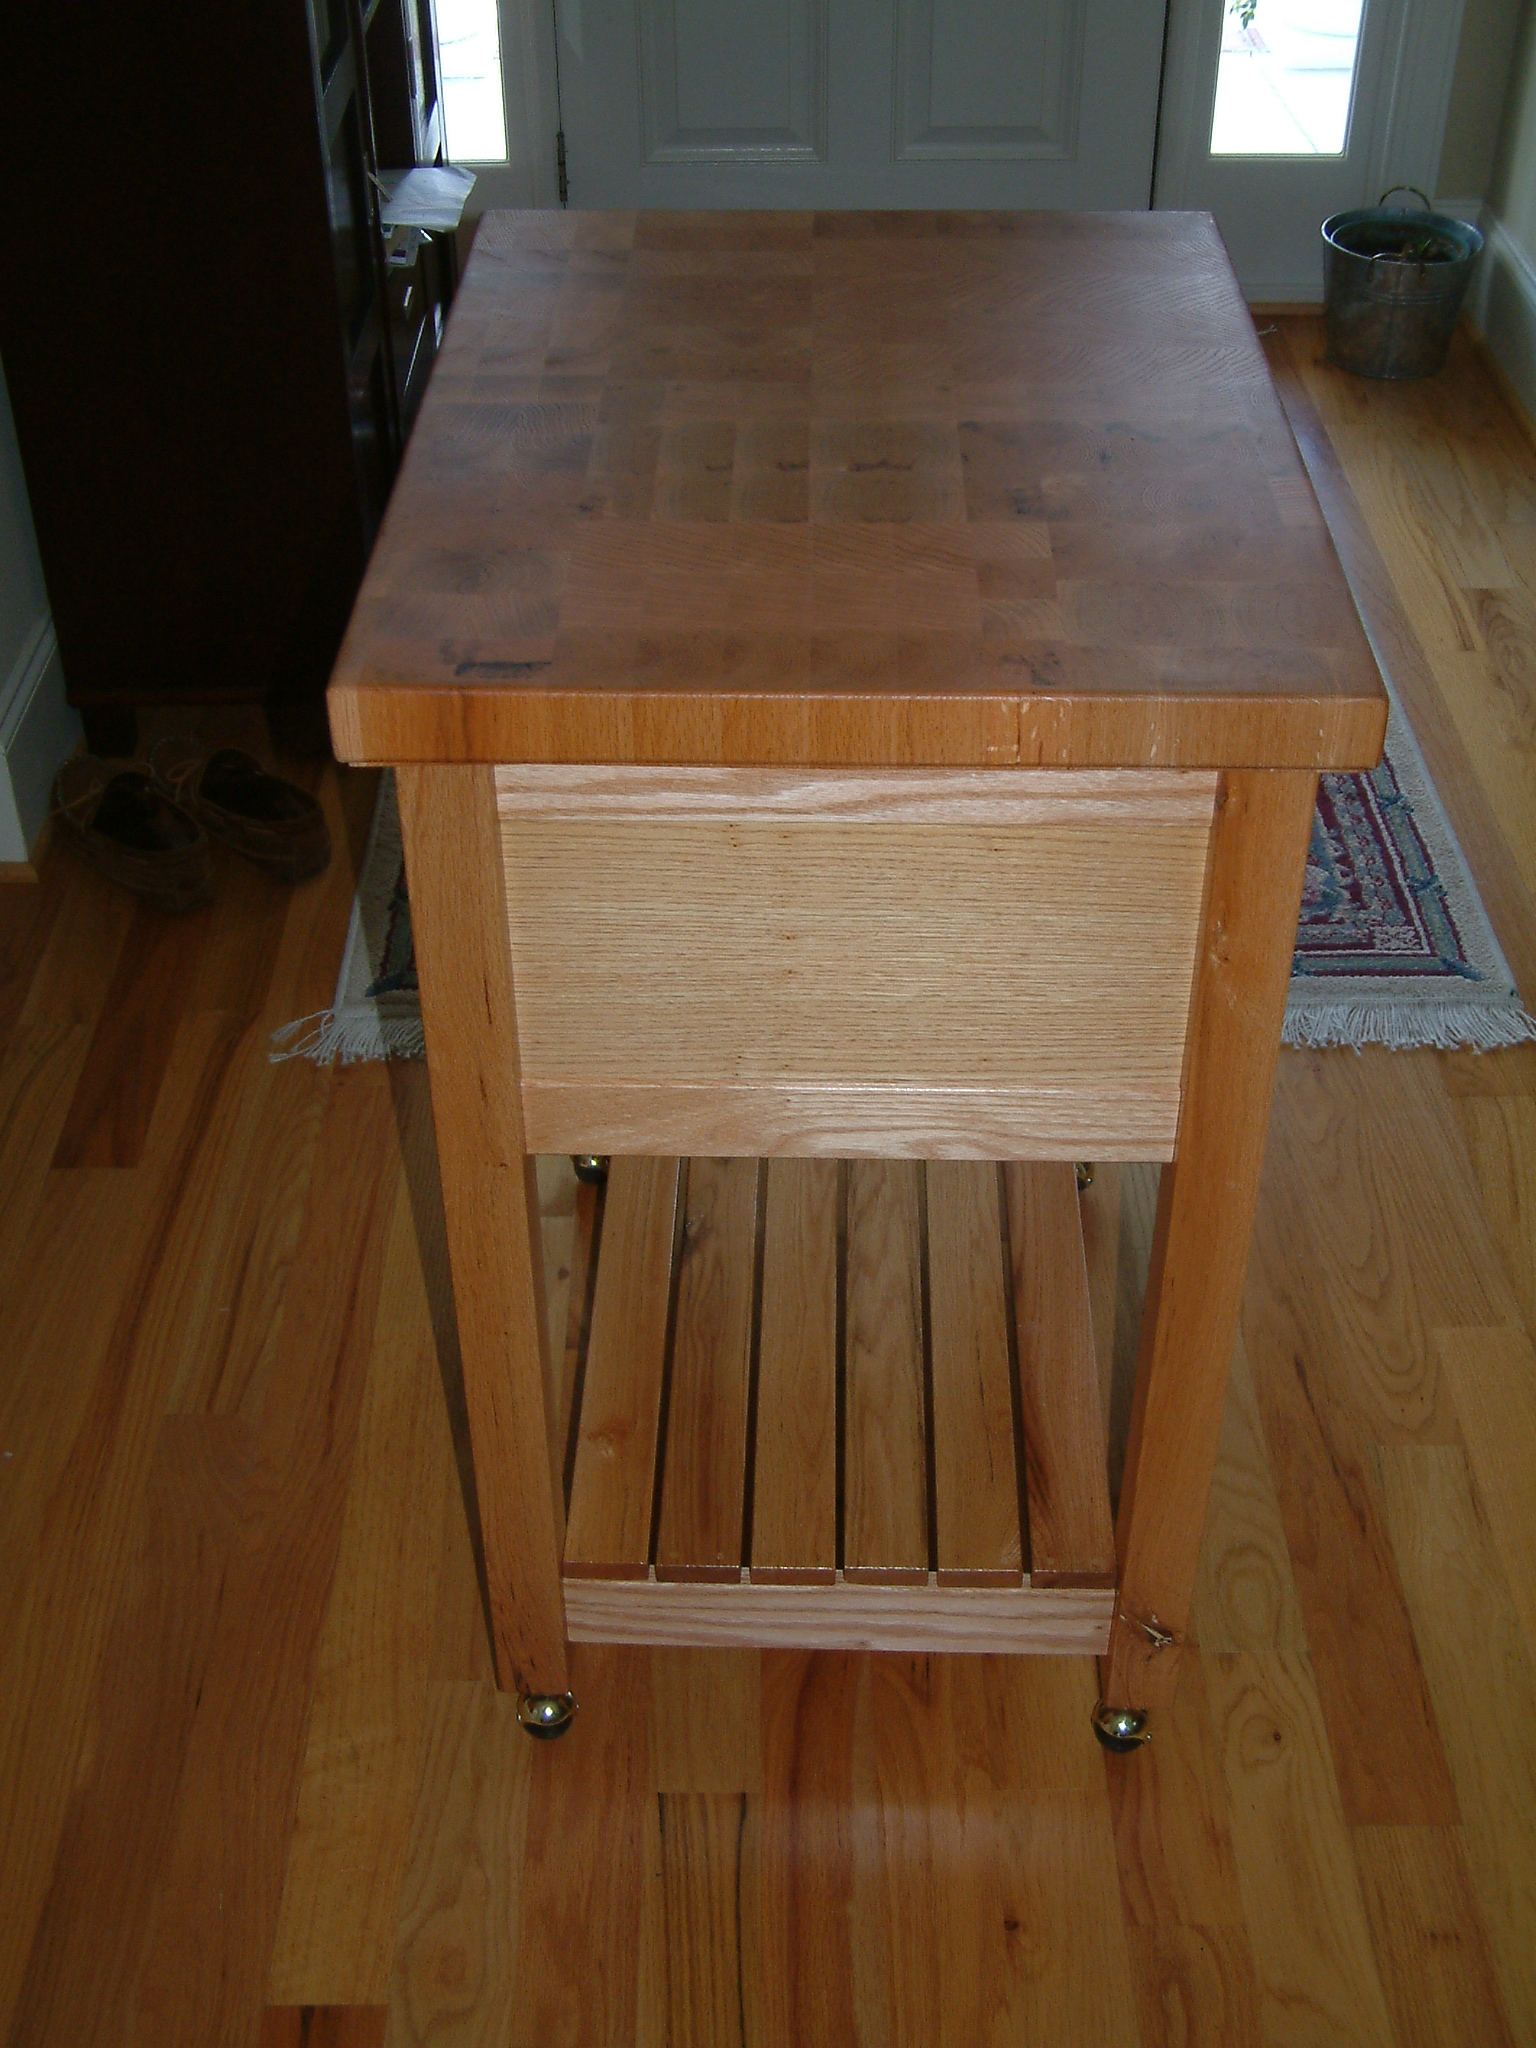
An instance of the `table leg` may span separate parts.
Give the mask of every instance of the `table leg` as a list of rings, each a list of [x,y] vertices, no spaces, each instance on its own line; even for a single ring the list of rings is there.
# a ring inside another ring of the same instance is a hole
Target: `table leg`
[[[1188,1619],[1248,1254],[1315,799],[1316,776],[1305,771],[1243,771],[1227,773],[1213,829],[1174,1157],[1162,1176],[1116,1535],[1119,1589],[1107,1656],[1102,1661],[1099,1730],[1110,1746],[1131,1746],[1145,1734],[1145,1712],[1171,1700]]]
[[[545,1316],[539,1216],[533,1160],[526,1154],[501,841],[491,766],[416,765],[396,771],[459,1339],[482,1528],[498,1682],[528,1699],[559,1702],[569,1688],[561,1569],[564,1534],[557,1418]],[[541,1732],[555,1732],[562,1715],[546,1705]]]

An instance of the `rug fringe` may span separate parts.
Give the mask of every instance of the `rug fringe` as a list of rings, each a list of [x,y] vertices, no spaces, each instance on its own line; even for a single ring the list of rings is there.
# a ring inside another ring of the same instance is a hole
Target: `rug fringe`
[[[1314,1050],[1382,1045],[1392,1049],[1497,1050],[1536,1040],[1536,1019],[1519,1007],[1496,1009],[1467,1004],[1399,1005],[1352,1001],[1321,1005],[1309,1002],[1287,1008],[1281,1040],[1289,1046]],[[421,1020],[325,1010],[287,1025],[272,1033],[272,1063],[304,1057],[319,1065],[424,1056],[424,1035]]]
[[[290,1023],[271,1033],[271,1064],[302,1057],[322,1066],[339,1060],[343,1066],[359,1062],[395,1058],[420,1059],[425,1056],[424,1032],[420,1018],[382,1017],[371,1011],[365,1014],[327,1009]]]
[[[1310,1000],[1287,1007],[1281,1041],[1290,1046],[1318,1050],[1345,1047],[1361,1050],[1368,1043],[1396,1050],[1419,1049],[1492,1051],[1536,1040],[1536,1020],[1518,1005],[1497,1008],[1447,1002],[1416,1005],[1351,1001],[1320,1005]]]

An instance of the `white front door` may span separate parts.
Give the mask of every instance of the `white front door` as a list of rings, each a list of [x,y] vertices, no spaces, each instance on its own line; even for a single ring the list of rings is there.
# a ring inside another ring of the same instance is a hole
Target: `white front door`
[[[1386,188],[1403,182],[1430,190],[1438,163],[1462,13],[1461,0],[1173,0],[1155,203],[1163,207],[1209,209],[1214,213],[1250,301],[1284,303],[1316,301],[1322,289],[1321,222],[1332,213],[1375,203]],[[1418,204],[1404,192],[1393,204]]]
[[[586,207],[1145,207],[1150,200],[1166,0],[556,0],[559,89],[571,205]]]

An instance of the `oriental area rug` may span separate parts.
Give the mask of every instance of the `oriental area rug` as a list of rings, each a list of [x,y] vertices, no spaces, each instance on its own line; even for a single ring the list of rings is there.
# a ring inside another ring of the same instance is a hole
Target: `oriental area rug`
[[[1407,721],[1393,703],[1383,763],[1371,773],[1323,776],[1315,816],[1283,1035],[1287,1044],[1312,1048],[1366,1046],[1494,1049],[1536,1037]],[[290,1024],[275,1035],[273,1058],[306,1057],[321,1062],[422,1056],[424,1049],[399,822],[392,777],[385,776],[358,885],[333,1008]]]

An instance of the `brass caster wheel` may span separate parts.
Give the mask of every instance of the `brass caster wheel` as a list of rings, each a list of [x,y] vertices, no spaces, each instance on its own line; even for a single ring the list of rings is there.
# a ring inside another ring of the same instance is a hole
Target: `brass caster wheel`
[[[604,1155],[572,1155],[572,1164],[578,1181],[588,1185],[600,1186],[606,1183],[609,1171],[609,1157]]]
[[[530,1736],[540,1740],[551,1740],[567,1732],[578,1708],[573,1695],[569,1692],[562,1695],[520,1694],[517,1710],[519,1724]]]
[[[1095,1176],[1095,1167],[1093,1163],[1080,1161],[1075,1164],[1076,1187],[1080,1194],[1086,1192],[1093,1184]]]
[[[1092,1723],[1096,1738],[1104,1749],[1114,1754],[1126,1755],[1133,1754],[1152,1739],[1147,1714],[1143,1710],[1111,1707],[1100,1701],[1093,1710]]]

